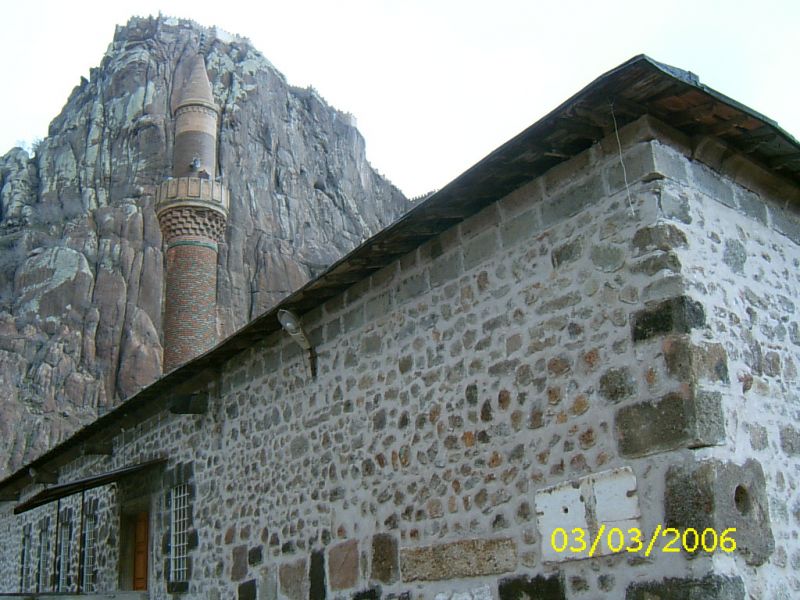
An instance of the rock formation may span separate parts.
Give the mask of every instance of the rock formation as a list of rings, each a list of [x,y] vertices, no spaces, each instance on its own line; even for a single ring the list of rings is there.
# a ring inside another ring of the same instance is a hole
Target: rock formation
[[[163,283],[162,241],[153,206],[155,188],[172,170],[175,93],[197,51],[204,56],[220,116],[218,170],[231,192],[230,214],[218,264],[218,337],[225,337],[404,212],[409,204],[400,192],[372,169],[365,159],[364,141],[350,116],[330,107],[313,89],[294,88],[247,40],[186,21],[160,17],[133,19],[118,29],[102,63],[76,87],[32,157],[16,147],[0,159],[0,477],[4,475],[161,375],[161,326]]]

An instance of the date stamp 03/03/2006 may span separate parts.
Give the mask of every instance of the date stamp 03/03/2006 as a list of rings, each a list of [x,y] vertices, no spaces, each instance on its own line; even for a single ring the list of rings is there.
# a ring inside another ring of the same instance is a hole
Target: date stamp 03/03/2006
[[[650,536],[645,536],[640,528],[632,527],[627,529],[615,527],[608,528],[602,523],[594,536],[583,527],[574,527],[570,530],[560,527],[553,529],[549,539],[550,546],[556,554],[570,553],[574,558],[589,557],[609,553],[643,553],[645,557],[650,557],[653,552],[676,553],[683,551],[691,554],[700,552],[711,553],[718,551],[732,554],[736,549],[735,533],[737,528],[729,528],[719,532],[711,527],[699,531],[693,528],[680,529],[658,525]]]

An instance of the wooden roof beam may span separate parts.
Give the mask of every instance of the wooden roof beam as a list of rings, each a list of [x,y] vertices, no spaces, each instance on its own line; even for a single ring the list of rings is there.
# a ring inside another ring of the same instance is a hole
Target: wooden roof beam
[[[58,482],[58,476],[56,471],[52,471],[41,468],[36,468],[30,467],[28,471],[31,479],[35,484],[53,484]]]
[[[564,130],[569,133],[585,139],[596,141],[605,137],[605,133],[603,129],[595,125],[586,118],[576,115],[570,117],[564,116],[559,119],[557,127]]]
[[[20,490],[9,490],[7,489],[0,492],[0,502],[11,502],[9,501],[17,502],[20,497]]]
[[[113,453],[113,443],[111,439],[107,439],[102,441],[93,441],[84,443],[81,448],[81,454],[84,456],[100,455],[98,456],[111,456]]]
[[[179,395],[172,398],[169,404],[169,409],[170,413],[180,415],[200,415],[205,414],[208,410],[208,393],[204,392],[195,392],[197,393]]]
[[[779,169],[787,165],[787,164],[800,161],[800,152],[794,152],[788,154],[777,156],[770,158],[767,162],[768,166],[774,169]]]

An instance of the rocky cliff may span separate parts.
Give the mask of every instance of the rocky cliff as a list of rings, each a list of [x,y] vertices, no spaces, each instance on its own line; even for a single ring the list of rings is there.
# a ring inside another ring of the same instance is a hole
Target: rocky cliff
[[[161,18],[135,18],[117,31],[100,65],[73,90],[62,113],[51,123],[48,137],[36,146],[33,157],[15,148],[0,159],[0,478],[46,449],[98,414],[156,379],[161,374],[162,239],[153,209],[153,190],[171,171],[174,95],[193,54],[204,54],[217,104],[221,107],[218,167],[231,191],[230,217],[218,264],[219,336],[228,335],[404,212],[409,204],[400,192],[373,170],[365,159],[364,142],[351,117],[331,107],[313,90],[290,87],[285,79],[247,40],[186,21]]]

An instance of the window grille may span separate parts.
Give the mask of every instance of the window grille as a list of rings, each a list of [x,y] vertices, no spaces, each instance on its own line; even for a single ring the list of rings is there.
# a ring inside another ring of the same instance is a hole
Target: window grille
[[[27,524],[23,529],[22,543],[20,560],[21,564],[20,581],[20,592],[26,592],[31,591],[33,581],[32,564],[32,558],[31,554],[32,550],[33,535],[31,525]]]
[[[95,520],[95,515],[90,513],[86,515],[84,519],[83,548],[83,559],[82,590],[86,592],[94,591],[95,548],[96,539]]]
[[[49,584],[50,548],[50,521],[48,517],[41,521],[39,533],[38,562],[37,569],[38,573],[37,584],[37,591],[47,591]]]
[[[170,520],[171,528],[170,561],[170,581],[177,582],[187,581],[188,577],[188,537],[189,515],[189,485],[183,484],[171,489],[171,516]]]
[[[70,520],[65,519],[59,530],[59,542],[58,581],[57,590],[60,592],[67,591],[71,582],[69,578],[72,529],[72,524]]]

